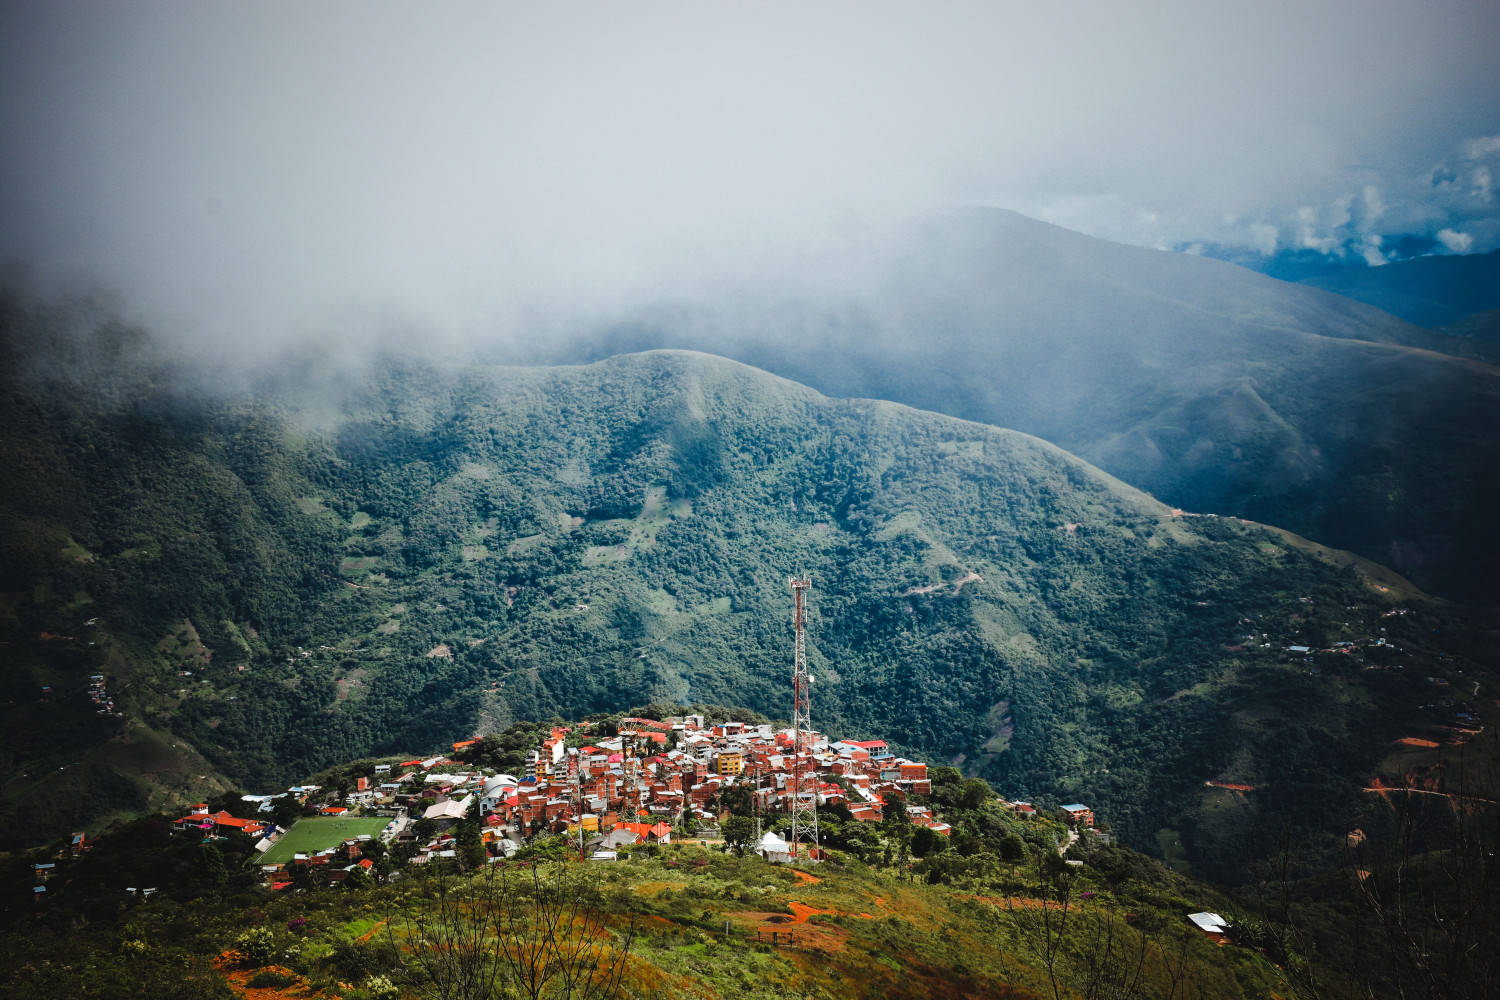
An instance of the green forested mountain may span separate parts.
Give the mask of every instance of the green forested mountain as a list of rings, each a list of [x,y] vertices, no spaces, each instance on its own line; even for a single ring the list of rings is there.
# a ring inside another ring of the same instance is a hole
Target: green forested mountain
[[[715,356],[663,351],[559,368],[442,367],[386,360],[353,375],[310,365],[249,397],[209,393],[110,325],[40,354],[29,344],[43,319],[14,307],[7,318],[0,563],[8,720],[4,837],[37,840],[171,794],[202,794],[201,774],[260,789],[366,753],[423,752],[512,721],[662,702],[717,701],[784,715],[790,660],[788,575],[803,570],[815,580],[809,634],[816,723],[838,736],[883,735],[905,752],[958,763],[1015,798],[1088,802],[1131,842],[1226,877],[1243,861],[1250,816],[1289,822],[1329,849],[1361,803],[1360,785],[1419,717],[1430,671],[1477,670],[1462,627],[1441,604],[1419,602],[1411,615],[1380,618],[1394,600],[1420,596],[1374,565],[1345,565],[1290,536],[1228,518],[1182,516],[1057,448],[1022,434],[871,400],[838,400]],[[1286,646],[1372,645],[1310,664]],[[120,715],[102,715],[83,689],[100,672]],[[1243,795],[1205,786],[1211,778],[1255,787]]]
[[[1500,484],[1500,368],[1438,352],[1485,353],[1474,339],[1437,335],[1353,299],[1259,275],[1221,261],[1110,243],[1002,211],[973,209],[882,233],[851,236],[844,245],[767,280],[737,279],[702,293],[679,292],[601,337],[591,333],[574,348],[550,350],[551,358],[592,358],[648,347],[683,347],[727,355],[838,396],[880,398],[1036,434],[1177,507],[1273,523],[1390,565],[1429,590],[1484,604],[1500,600],[1500,529],[1491,513]]]

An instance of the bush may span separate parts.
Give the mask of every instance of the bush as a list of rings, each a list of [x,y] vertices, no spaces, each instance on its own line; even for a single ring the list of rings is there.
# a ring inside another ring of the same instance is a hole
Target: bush
[[[282,989],[296,984],[298,980],[294,977],[276,970],[266,969],[257,973],[248,980],[247,986],[254,988]]]
[[[234,948],[241,952],[251,964],[262,965],[269,961],[274,953],[275,938],[271,930],[262,926],[245,931],[234,940]]]

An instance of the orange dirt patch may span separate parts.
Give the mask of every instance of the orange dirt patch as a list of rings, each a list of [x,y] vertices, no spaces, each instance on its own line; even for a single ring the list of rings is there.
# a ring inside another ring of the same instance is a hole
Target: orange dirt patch
[[[1063,907],[1059,902],[1048,900],[1042,900],[1024,897],[995,897],[983,895],[963,895],[958,898],[974,899],[1004,908],[1023,909],[1048,909],[1059,910]]]
[[[1245,784],[1228,782],[1217,780],[1211,780],[1205,784],[1215,787],[1239,791],[1250,791],[1255,790],[1255,786]]]
[[[291,998],[302,1000],[316,996],[328,1000],[340,1000],[337,994],[315,992],[308,981],[290,970],[277,966],[262,968],[243,968],[243,957],[239,952],[231,950],[221,953],[214,962],[215,967],[223,975],[234,992],[247,1000],[285,1000]],[[274,971],[295,979],[294,984],[284,987],[251,987],[246,984],[261,971]]]
[[[802,885],[819,884],[822,880],[800,870],[791,869],[793,875],[797,877]]]
[[[831,909],[819,909],[797,901],[792,901],[787,904],[793,915],[766,912],[746,911],[724,914],[742,923],[749,923],[757,933],[786,933],[791,935],[791,946],[808,949],[821,949],[828,952],[842,952],[850,934],[841,928],[820,924],[808,923],[811,917],[823,915],[832,916],[855,916],[866,919],[877,919],[874,914],[864,913],[853,914]]]
[[[1403,745],[1427,748],[1435,748],[1439,746],[1438,742],[1412,737],[1399,738],[1395,743]]]
[[[379,931],[381,927],[387,923],[388,918],[384,918],[375,924],[369,931],[357,938],[357,942],[362,944],[367,942]]]

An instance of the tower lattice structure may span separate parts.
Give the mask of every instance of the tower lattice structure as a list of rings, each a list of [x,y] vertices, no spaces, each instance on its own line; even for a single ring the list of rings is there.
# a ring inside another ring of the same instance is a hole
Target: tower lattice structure
[[[810,578],[793,578],[788,582],[795,596],[795,629],[792,724],[794,733],[793,748],[793,791],[790,809],[792,820],[790,844],[793,856],[798,856],[802,839],[807,838],[814,847],[818,846],[816,771],[809,758],[812,750],[813,734],[810,718],[810,690],[811,680],[806,661],[805,626],[805,593],[810,587]],[[804,798],[804,775],[811,775],[814,785],[810,795]]]

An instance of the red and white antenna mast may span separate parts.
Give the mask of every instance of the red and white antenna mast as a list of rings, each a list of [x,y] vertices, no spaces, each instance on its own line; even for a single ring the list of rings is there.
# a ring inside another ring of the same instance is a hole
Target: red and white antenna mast
[[[818,847],[816,770],[808,767],[811,762],[806,760],[812,749],[813,733],[810,720],[810,689],[811,679],[806,662],[804,596],[811,579],[794,577],[788,582],[795,596],[795,632],[792,723],[794,731],[793,756],[793,778],[791,846],[793,857],[797,856],[801,839],[807,836],[813,846]],[[810,798],[804,799],[804,770],[814,775],[814,786]]]

